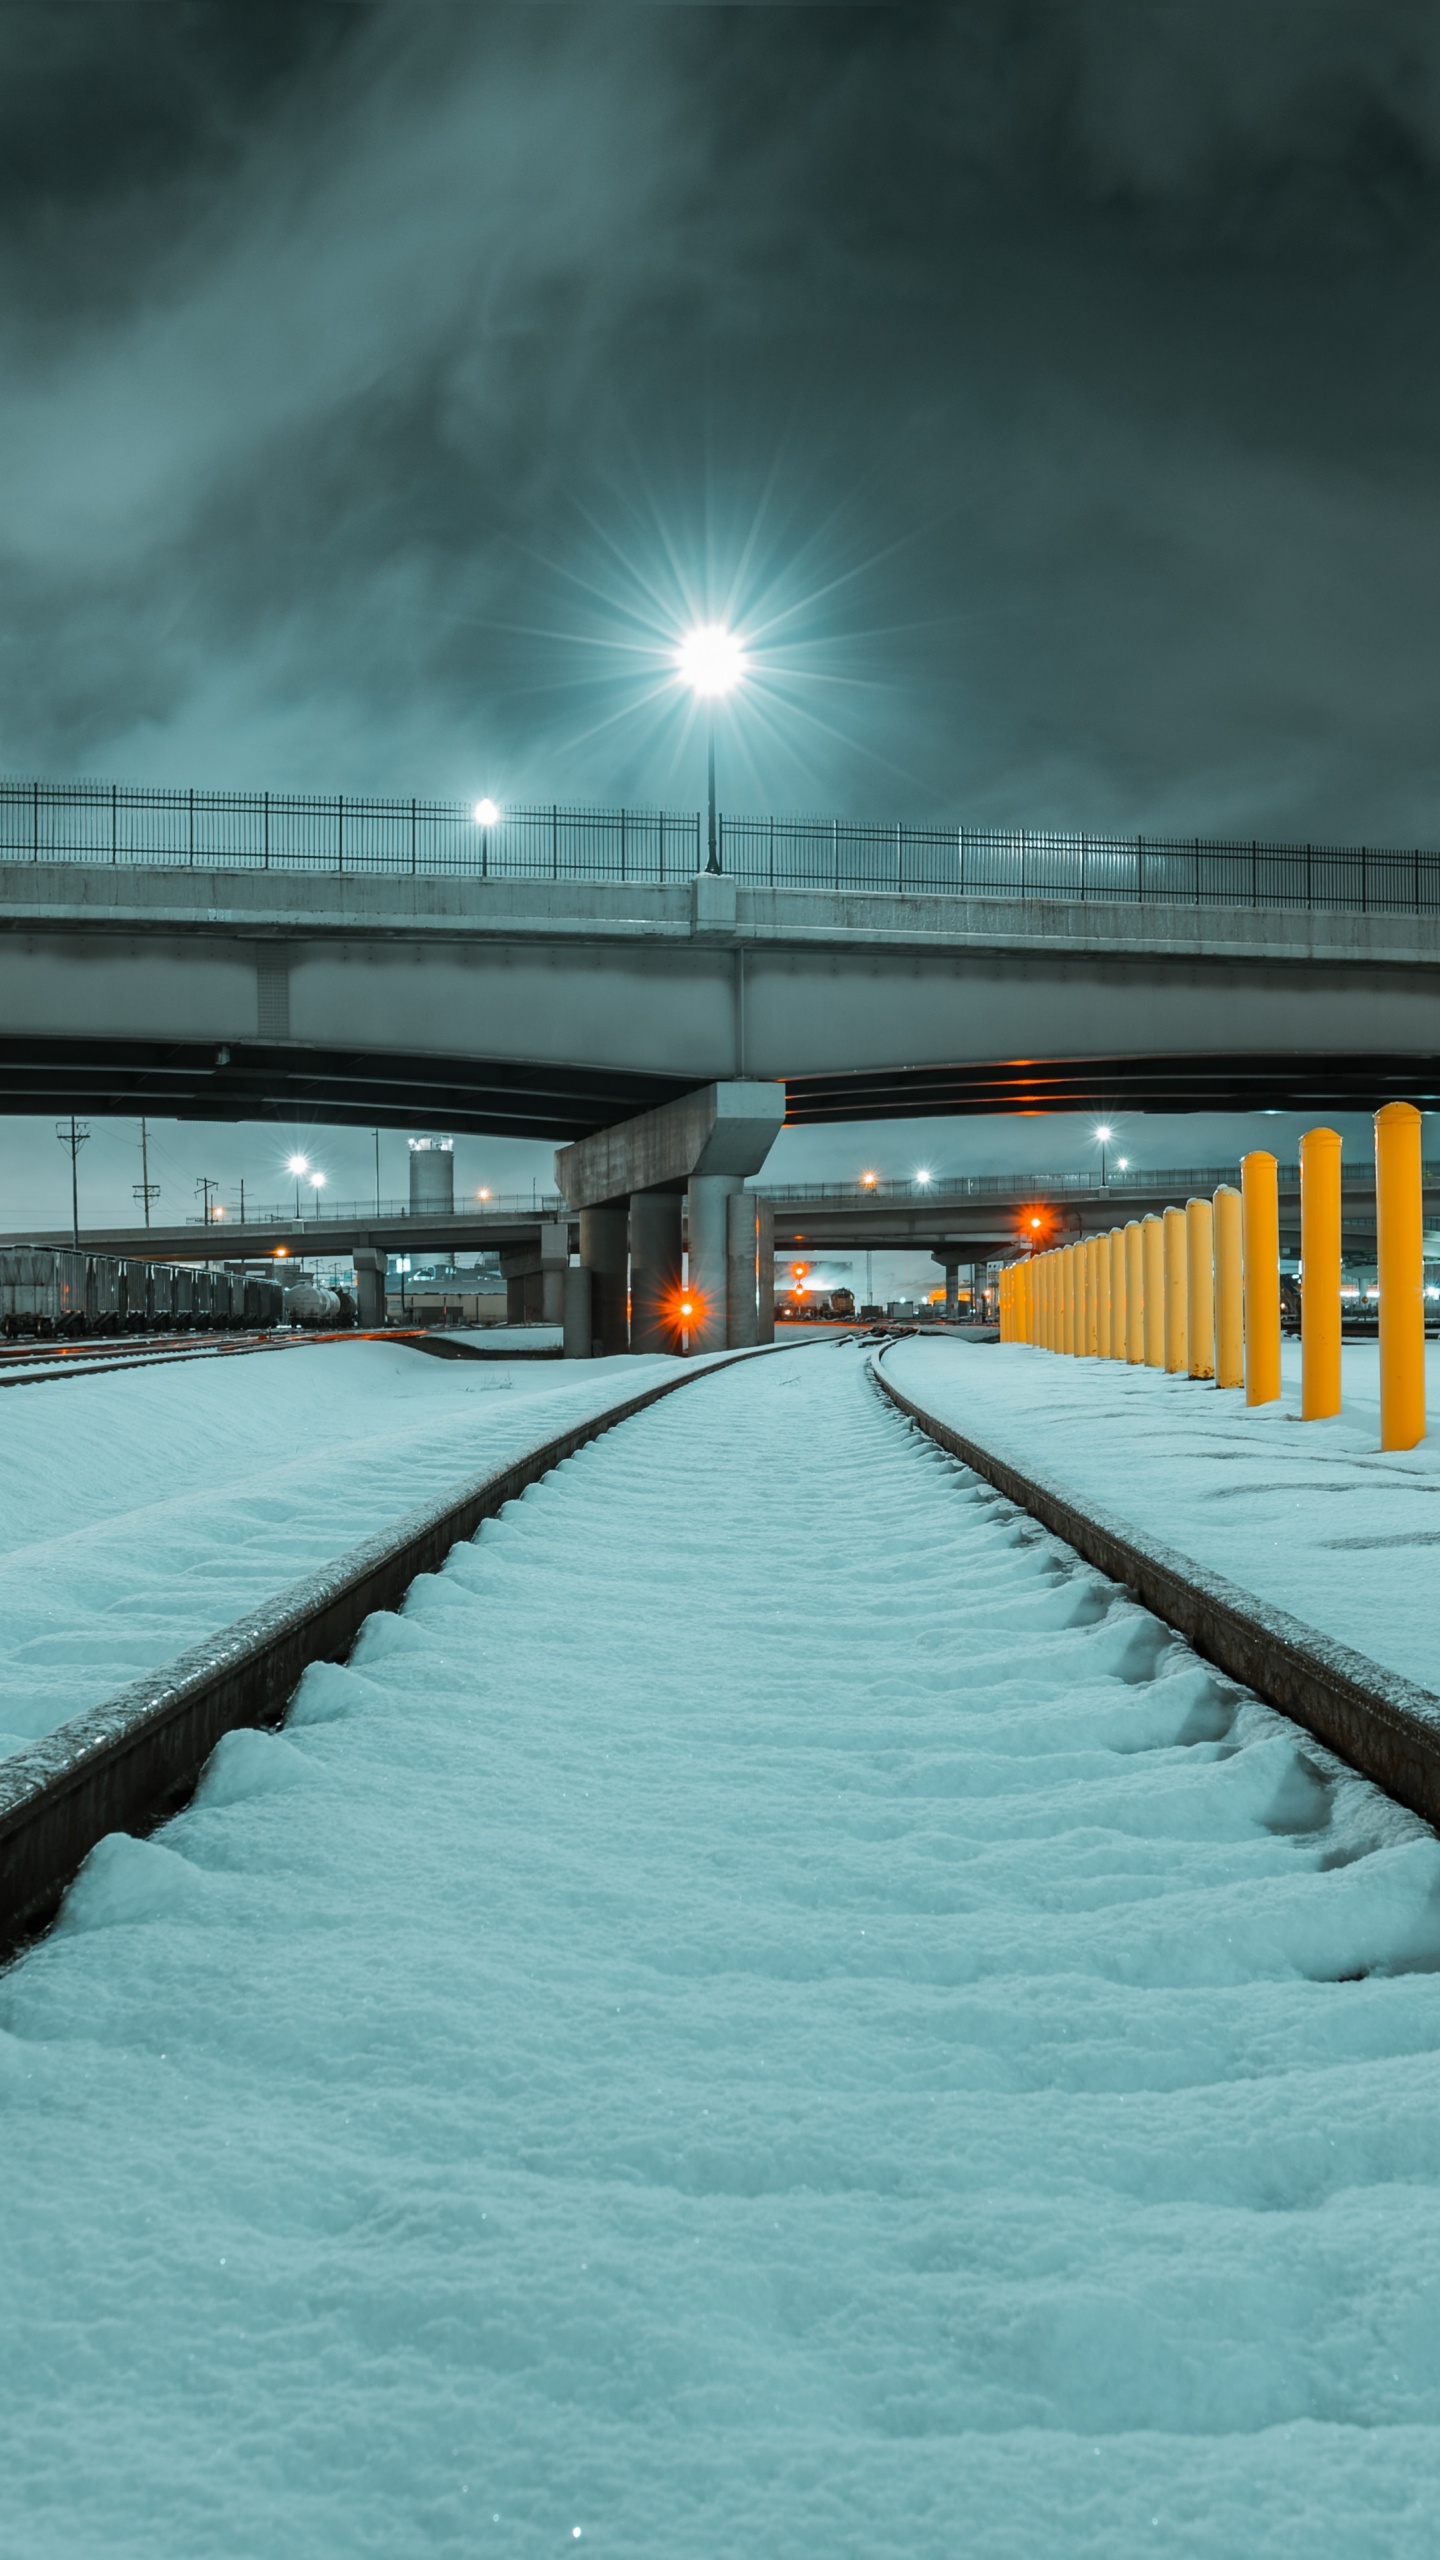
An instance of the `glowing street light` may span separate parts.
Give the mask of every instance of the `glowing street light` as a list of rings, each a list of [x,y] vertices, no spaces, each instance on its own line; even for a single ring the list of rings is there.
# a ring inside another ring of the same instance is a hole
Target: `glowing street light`
[[[474,824],[484,828],[491,828],[499,822],[500,810],[494,800],[486,796],[478,800],[474,807],[473,814]]]
[[[327,1177],[323,1171],[311,1170],[308,1175],[309,1182],[315,1195],[313,1205],[316,1215],[319,1210],[319,1193],[326,1183]]]
[[[921,1169],[916,1172],[915,1179],[918,1186],[925,1187],[930,1185],[933,1179],[933,1173],[928,1169]]]
[[[715,762],[715,702],[737,688],[748,669],[745,649],[738,636],[719,623],[695,627],[682,638],[676,661],[681,682],[707,704],[708,855],[706,869],[712,873],[719,872]]]

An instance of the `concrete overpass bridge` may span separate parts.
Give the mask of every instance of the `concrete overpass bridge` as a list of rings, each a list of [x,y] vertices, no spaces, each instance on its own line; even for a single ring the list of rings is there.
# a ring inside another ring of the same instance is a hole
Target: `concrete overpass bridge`
[[[943,1113],[1068,1109],[1369,1108],[1393,1095],[1440,1103],[1440,855],[1100,840],[726,820],[720,874],[698,871],[695,820],[628,813],[523,812],[496,831],[435,805],[0,785],[0,1109],[387,1125],[573,1139],[721,1080],[782,1081],[791,1123]]]

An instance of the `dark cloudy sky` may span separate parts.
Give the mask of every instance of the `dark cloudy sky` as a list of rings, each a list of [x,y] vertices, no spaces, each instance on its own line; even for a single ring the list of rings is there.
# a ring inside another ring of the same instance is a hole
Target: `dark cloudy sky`
[[[755,638],[766,681],[723,739],[722,796],[730,805],[1433,842],[1440,838],[1440,527],[1434,450],[1440,397],[1440,12],[1405,0],[1058,0],[910,7],[356,5],[356,0],[50,0],[0,8],[0,639],[0,764],[27,773],[694,805],[701,781],[694,739],[654,676],[690,612],[731,610]]]

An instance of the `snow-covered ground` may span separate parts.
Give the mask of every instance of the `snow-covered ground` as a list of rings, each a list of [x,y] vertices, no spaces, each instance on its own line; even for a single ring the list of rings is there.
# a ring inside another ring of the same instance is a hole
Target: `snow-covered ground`
[[[1218,1674],[882,1407],[853,1350],[819,1344],[702,1380],[561,1468],[364,1631],[352,1667],[311,1670],[286,1734],[230,1736],[193,1807],[155,1839],[102,1844],[56,1931],[0,1981],[0,2499],[5,2547],[32,2560],[380,2560],[585,2552],[634,2560],[1430,2560],[1440,2480],[1440,1843]]]
[[[1440,1585],[1430,1567],[1440,1544],[1440,1344],[1427,1346],[1427,1404],[1438,1434],[1405,1454],[1379,1451],[1378,1349],[1368,1342],[1343,1347],[1343,1414],[1323,1422],[1300,1422],[1300,1346],[1284,1345],[1281,1400],[1248,1410],[1242,1393],[1117,1363],[1056,1356],[1026,1345],[966,1346],[911,1340],[889,1350],[884,1365],[899,1386],[985,1446],[993,1447],[1424,1686],[1440,1690]]]
[[[361,1339],[53,1381],[0,1395],[0,1755],[22,1747],[382,1528],[586,1412],[640,1388],[673,1364],[638,1358],[587,1363],[458,1361]]]

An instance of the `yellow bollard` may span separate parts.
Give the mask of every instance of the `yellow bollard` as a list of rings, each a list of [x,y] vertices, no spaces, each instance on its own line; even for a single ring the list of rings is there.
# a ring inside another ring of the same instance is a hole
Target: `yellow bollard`
[[[1239,1388],[1244,1386],[1243,1276],[1241,1194],[1233,1186],[1220,1186],[1214,1194],[1215,1372],[1217,1387]]]
[[[1186,1222],[1184,1210],[1169,1206],[1163,1214],[1164,1316],[1164,1365],[1168,1374],[1183,1374],[1187,1368],[1188,1354],[1186,1247]]]
[[[1111,1230],[1108,1240],[1110,1279],[1110,1355],[1113,1360],[1122,1361],[1127,1357],[1127,1303],[1125,1230],[1117,1227]]]
[[[1144,1360],[1146,1365],[1159,1369],[1165,1366],[1164,1288],[1164,1252],[1162,1222],[1158,1215],[1150,1212],[1142,1222],[1142,1276]]]
[[[1328,1418],[1340,1413],[1342,1400],[1341,1353],[1341,1287],[1342,1255],[1341,1136],[1324,1127],[1306,1131],[1301,1138],[1302,1419]]]
[[[1276,1400],[1281,1392],[1278,1192],[1276,1159],[1266,1151],[1249,1153],[1241,1163],[1243,1234],[1244,1348],[1246,1400],[1252,1406]]]
[[[1126,1310],[1125,1359],[1132,1364],[1143,1364],[1145,1356],[1144,1317],[1143,1235],[1139,1220],[1131,1220],[1124,1229],[1124,1247],[1126,1286]]]
[[[1381,1449],[1400,1450],[1414,1447],[1425,1435],[1424,1322],[1421,1115],[1412,1105],[1393,1101],[1375,1114],[1377,1259],[1378,1263],[1381,1430]]]
[[[1186,1205],[1187,1364],[1189,1377],[1206,1381],[1214,1377],[1215,1354],[1213,1210],[1208,1198],[1191,1198]]]
[[[1096,1267],[1096,1305],[1097,1311],[1096,1350],[1098,1358],[1107,1359],[1111,1356],[1112,1304],[1108,1233],[1094,1239]]]

